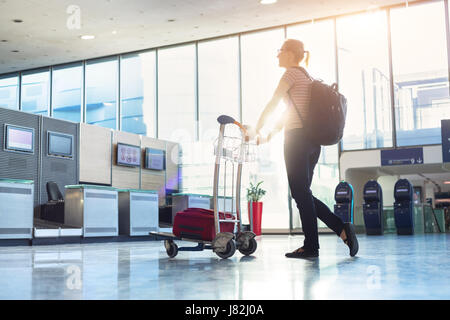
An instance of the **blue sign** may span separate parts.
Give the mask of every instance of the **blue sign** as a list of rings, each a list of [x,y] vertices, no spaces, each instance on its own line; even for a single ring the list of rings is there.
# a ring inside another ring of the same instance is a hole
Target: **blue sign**
[[[441,128],[442,146],[442,150],[443,162],[450,162],[450,120],[441,120]]]
[[[381,166],[406,165],[423,164],[423,148],[406,148],[404,149],[381,150]]]

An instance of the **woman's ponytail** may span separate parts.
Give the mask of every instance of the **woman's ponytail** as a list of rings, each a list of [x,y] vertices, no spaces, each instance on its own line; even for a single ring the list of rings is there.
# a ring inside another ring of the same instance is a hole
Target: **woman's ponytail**
[[[306,56],[305,59],[305,63],[306,67],[308,67],[310,56],[310,52],[305,50],[305,52],[304,50]]]

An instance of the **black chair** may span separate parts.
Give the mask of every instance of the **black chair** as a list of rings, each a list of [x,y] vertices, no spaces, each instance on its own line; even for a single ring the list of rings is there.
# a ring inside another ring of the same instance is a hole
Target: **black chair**
[[[64,201],[64,199],[58,187],[57,183],[53,182],[54,181],[49,181],[48,183],[47,181],[46,187],[48,196],[48,200],[49,202],[54,201]]]
[[[52,181],[48,181],[46,185],[47,192],[48,198],[48,202],[42,206],[41,217],[42,219],[59,223],[64,224],[64,198],[58,187],[57,183]]]

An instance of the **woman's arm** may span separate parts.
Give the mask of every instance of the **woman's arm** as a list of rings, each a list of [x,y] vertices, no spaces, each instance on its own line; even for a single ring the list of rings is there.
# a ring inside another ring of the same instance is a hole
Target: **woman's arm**
[[[285,95],[291,86],[285,80],[281,79],[271,99],[261,114],[256,126],[256,132],[259,132],[264,126],[267,120],[266,120],[276,108],[281,100]]]

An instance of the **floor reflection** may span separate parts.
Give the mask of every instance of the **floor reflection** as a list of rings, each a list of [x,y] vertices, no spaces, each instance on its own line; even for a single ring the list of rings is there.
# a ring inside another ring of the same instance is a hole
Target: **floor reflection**
[[[448,234],[405,236],[388,235],[377,237],[360,236],[360,251],[356,257],[348,257],[348,248],[333,235],[321,235],[320,258],[307,260],[285,258],[284,253],[297,246],[302,240],[302,236],[268,236],[258,237],[258,249],[253,256],[244,256],[237,252],[233,257],[223,260],[209,250],[198,252],[180,252],[173,260],[168,257],[161,242],[154,241],[122,243],[83,244],[24,247],[0,247],[0,299],[164,299],[179,300],[228,299],[232,300],[263,299],[432,299],[449,299],[450,289],[444,279],[450,278],[450,271],[447,267],[450,262]]]

